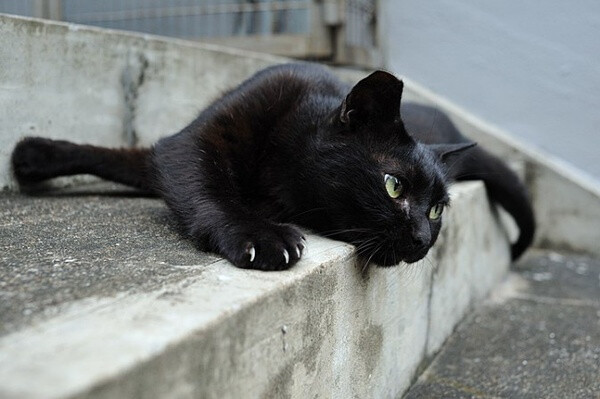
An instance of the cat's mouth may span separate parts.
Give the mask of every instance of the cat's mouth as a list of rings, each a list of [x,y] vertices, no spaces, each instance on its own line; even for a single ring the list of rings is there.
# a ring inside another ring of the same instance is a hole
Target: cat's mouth
[[[412,255],[406,256],[403,260],[404,262],[409,264],[414,263],[423,259],[427,254],[428,253],[428,249],[426,249],[422,251]]]
[[[371,255],[371,261],[379,266],[384,267],[388,267],[395,266],[403,262],[409,264],[417,262],[423,259],[427,254],[430,248],[425,248],[413,252],[400,254],[400,253],[393,251],[384,251],[376,253]]]
[[[373,263],[382,267],[390,267],[398,265],[402,263],[411,264],[422,260],[428,253],[431,245],[415,246],[408,243],[404,240],[392,240],[387,237],[362,236],[358,239],[349,239],[346,237],[340,238],[355,245],[357,249],[357,256],[368,263]]]

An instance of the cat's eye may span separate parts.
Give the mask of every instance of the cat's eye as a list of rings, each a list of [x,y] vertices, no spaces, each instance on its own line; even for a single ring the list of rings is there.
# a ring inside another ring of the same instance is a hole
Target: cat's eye
[[[395,177],[387,174],[385,174],[384,179],[386,191],[391,198],[397,198],[401,195],[402,191],[402,185],[400,181]]]
[[[439,203],[430,208],[429,215],[429,219],[434,220],[436,220],[440,218],[443,212],[444,206],[442,203]]]

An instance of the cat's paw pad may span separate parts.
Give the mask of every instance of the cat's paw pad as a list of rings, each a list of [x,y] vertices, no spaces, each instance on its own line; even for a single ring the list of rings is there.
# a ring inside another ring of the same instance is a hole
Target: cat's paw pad
[[[232,254],[225,254],[237,267],[263,270],[284,270],[295,264],[301,257],[303,252],[306,247],[306,241],[302,233],[294,226],[283,224],[270,224],[259,228],[253,227],[245,230],[236,234],[237,238],[242,242],[241,246],[241,251],[233,249]]]

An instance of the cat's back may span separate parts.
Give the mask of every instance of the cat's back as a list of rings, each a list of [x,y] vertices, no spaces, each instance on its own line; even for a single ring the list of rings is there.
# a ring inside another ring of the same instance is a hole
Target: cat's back
[[[458,130],[447,115],[437,108],[432,106],[409,102],[404,102],[401,106],[401,115],[406,129],[413,137],[419,141],[427,144],[446,143],[459,143],[468,141]]]

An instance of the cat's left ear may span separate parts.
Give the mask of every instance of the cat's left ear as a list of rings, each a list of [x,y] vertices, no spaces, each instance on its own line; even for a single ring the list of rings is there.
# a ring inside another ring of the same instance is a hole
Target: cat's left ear
[[[357,83],[346,97],[342,104],[340,114],[341,123],[348,124],[365,123],[370,121],[385,122],[400,122],[400,104],[403,88],[403,82],[388,72],[382,71],[377,71]]]
[[[477,142],[466,142],[468,143],[445,144],[433,144],[427,145],[438,157],[443,163],[448,164],[450,160],[460,155],[465,151],[477,145]]]

